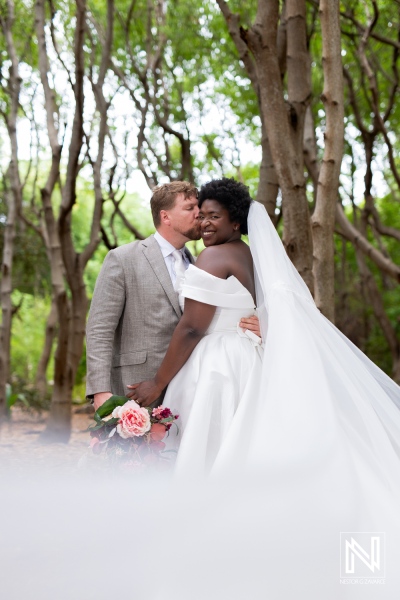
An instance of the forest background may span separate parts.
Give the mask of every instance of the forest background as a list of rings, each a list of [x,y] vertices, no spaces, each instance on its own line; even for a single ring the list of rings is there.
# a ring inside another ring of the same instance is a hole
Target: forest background
[[[14,402],[50,409],[45,437],[69,435],[72,402],[85,402],[85,372],[84,327],[97,275],[108,250],[136,239],[142,239],[154,231],[149,210],[151,187],[178,178],[201,184],[214,177],[232,176],[249,185],[252,196],[264,204],[282,237],[286,250],[314,295],[318,308],[379,366],[400,383],[400,146],[396,135],[400,120],[399,86],[400,8],[399,0],[212,0],[205,2],[182,0],[52,0],[22,1],[0,0],[0,249],[1,255],[0,416],[7,416]],[[202,249],[199,242],[190,248],[196,254]]]

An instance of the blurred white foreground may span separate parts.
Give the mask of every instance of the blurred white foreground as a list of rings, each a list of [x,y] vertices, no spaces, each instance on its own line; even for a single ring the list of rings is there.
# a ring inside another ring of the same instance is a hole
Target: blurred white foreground
[[[255,480],[218,482],[206,485],[174,483],[164,477],[153,481],[128,475],[123,478],[103,478],[83,472],[56,475],[53,470],[35,473],[31,471],[13,476],[12,472],[2,473],[0,517],[1,521],[0,561],[1,579],[1,597],[7,600],[94,600],[118,599],[153,600],[322,600],[361,599],[398,600],[400,596],[400,527],[397,507],[386,503],[378,488],[367,509],[354,500],[358,496],[352,486],[334,490],[322,478],[320,488],[313,491],[306,481],[291,481],[290,489],[278,478],[268,484]],[[385,564],[385,583],[340,583],[340,532],[360,532],[386,532]]]

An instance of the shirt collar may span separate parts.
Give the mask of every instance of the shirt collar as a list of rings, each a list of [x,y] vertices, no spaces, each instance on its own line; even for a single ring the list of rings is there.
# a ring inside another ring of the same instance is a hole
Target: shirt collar
[[[160,247],[162,254],[164,258],[172,254],[176,249],[173,245],[169,242],[157,231],[154,233],[154,237],[158,243]],[[180,250],[184,255],[184,251],[185,247],[182,247]]]

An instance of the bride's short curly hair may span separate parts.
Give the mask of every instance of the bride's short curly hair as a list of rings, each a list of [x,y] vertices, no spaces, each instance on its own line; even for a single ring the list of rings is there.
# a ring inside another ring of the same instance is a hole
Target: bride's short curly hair
[[[231,222],[236,222],[240,224],[240,231],[243,235],[248,233],[247,225],[247,221],[250,205],[252,201],[250,196],[248,187],[232,178],[221,178],[223,179],[213,180],[207,183],[200,188],[198,200],[200,209],[205,200],[217,200],[222,206],[228,210],[229,215]]]

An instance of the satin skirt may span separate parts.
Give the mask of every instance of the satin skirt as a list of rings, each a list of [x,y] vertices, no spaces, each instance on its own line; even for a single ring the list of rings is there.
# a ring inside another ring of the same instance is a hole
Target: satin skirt
[[[180,416],[177,422],[178,429],[173,425],[165,441],[167,451],[177,452],[175,467],[175,474],[197,477],[206,476],[211,472],[234,421],[240,420],[242,414],[247,411],[252,411],[252,405],[257,397],[261,380],[262,348],[244,336],[238,334],[236,330],[232,331],[214,331],[206,335],[198,344],[187,362],[171,382],[168,387],[163,403]]]

